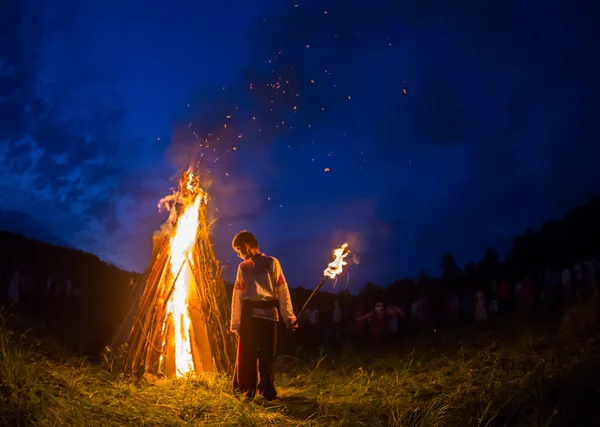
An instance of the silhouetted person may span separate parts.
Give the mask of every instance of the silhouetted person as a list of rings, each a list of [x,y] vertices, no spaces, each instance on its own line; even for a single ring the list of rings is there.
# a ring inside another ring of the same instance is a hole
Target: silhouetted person
[[[384,308],[383,302],[377,302],[374,309],[356,320],[360,323],[368,321],[370,333],[371,340],[374,342],[380,341],[383,338],[386,331],[386,314]]]
[[[399,317],[404,316],[404,311],[400,308],[394,305],[388,305],[385,310],[386,314],[387,322],[387,331],[390,338],[394,338],[398,336],[399,332]]]
[[[357,321],[355,324],[355,334],[357,339],[362,340],[366,337],[366,323]],[[361,302],[357,302],[354,307],[354,316],[357,320],[364,315],[364,307]]]
[[[509,307],[511,295],[511,291],[510,286],[505,278],[503,279],[500,284],[498,295],[499,307],[500,312],[504,313],[509,311]]]
[[[480,286],[474,296],[474,318],[476,322],[481,322],[487,320],[487,313],[486,300],[485,295],[482,288]]]
[[[585,284],[586,292],[591,294],[595,293],[597,285],[597,281],[596,274],[594,266],[594,261],[591,257],[583,263],[583,279]]]
[[[338,340],[342,338],[342,319],[343,315],[342,310],[340,306],[339,301],[334,301],[334,306],[332,319],[333,323],[334,332],[335,336]]]

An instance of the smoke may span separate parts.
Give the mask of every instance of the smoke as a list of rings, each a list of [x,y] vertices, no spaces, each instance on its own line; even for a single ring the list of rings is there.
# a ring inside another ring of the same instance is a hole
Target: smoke
[[[350,254],[346,259],[355,265],[357,265],[360,263],[360,259],[361,253],[364,249],[365,243],[361,237],[361,233],[354,231],[348,231],[338,230],[333,234],[332,241],[334,247],[340,247],[344,243],[348,243]]]

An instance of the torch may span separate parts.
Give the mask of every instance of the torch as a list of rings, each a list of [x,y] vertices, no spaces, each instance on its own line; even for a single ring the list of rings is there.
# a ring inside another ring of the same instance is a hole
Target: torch
[[[313,291],[298,314],[296,320],[292,326],[296,325],[310,302],[316,294],[322,287],[327,280],[328,279],[333,279],[343,271],[343,267],[347,264],[345,260],[349,253],[348,244],[344,243],[341,247],[334,250],[333,255],[334,259],[324,271],[324,277],[318,285]]]

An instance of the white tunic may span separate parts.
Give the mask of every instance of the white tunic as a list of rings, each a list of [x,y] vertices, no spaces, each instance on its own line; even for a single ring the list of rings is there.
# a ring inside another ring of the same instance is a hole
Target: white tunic
[[[279,262],[275,257],[262,255],[244,261],[239,264],[233,292],[231,314],[231,330],[239,330],[241,322],[241,313],[244,300],[253,301],[262,301],[279,300],[279,309],[285,322],[293,322],[297,319],[294,314],[288,286]],[[254,308],[252,316],[274,321],[279,321],[277,309],[273,308],[264,309]]]

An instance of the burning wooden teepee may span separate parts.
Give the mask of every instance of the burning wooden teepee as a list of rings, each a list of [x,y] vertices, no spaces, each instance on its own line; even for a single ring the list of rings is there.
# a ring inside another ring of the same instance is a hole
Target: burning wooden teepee
[[[123,365],[123,371],[140,375],[146,373],[179,376],[192,372],[221,371],[231,371],[235,361],[235,339],[229,332],[229,304],[217,259],[210,238],[210,225],[207,218],[207,193],[201,189],[198,175],[189,170],[182,175],[179,190],[161,200],[159,204],[167,207],[171,213],[167,222],[155,240],[151,262],[141,283],[144,287],[138,291],[139,300],[121,329],[127,330],[130,326],[127,342],[128,348]]]

